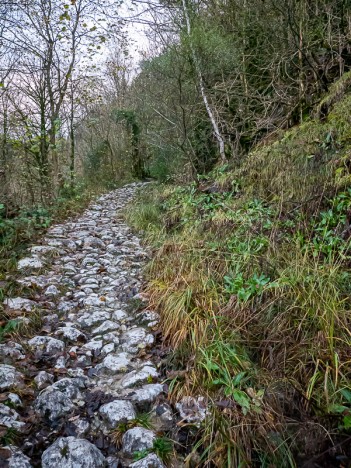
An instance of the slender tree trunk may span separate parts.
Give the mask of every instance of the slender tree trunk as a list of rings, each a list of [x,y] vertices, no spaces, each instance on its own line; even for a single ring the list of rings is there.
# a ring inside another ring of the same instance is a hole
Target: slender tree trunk
[[[72,189],[75,183],[75,142],[74,121],[74,100],[73,85],[71,81],[71,99],[70,104],[71,102],[70,117],[70,181],[71,187]]]
[[[40,198],[42,203],[45,203],[45,198],[48,198],[50,196],[49,179],[49,164],[48,157],[49,147],[47,139],[46,126],[45,103],[44,99],[41,99],[40,106],[40,113],[41,111],[40,120],[40,150],[39,165],[40,191]]]
[[[225,153],[225,144],[218,125],[207,96],[204,84],[203,78],[199,61],[196,54],[195,49],[192,43],[191,36],[191,25],[190,18],[187,5],[186,0],[182,0],[182,6],[184,15],[186,22],[187,28],[187,32],[189,39],[190,48],[195,68],[196,73],[198,77],[199,86],[201,95],[216,138],[218,143],[220,155],[222,163],[226,163],[227,159]]]
[[[8,121],[7,104],[4,103],[3,118],[3,125],[2,146],[0,158],[0,203],[5,205],[8,200],[7,193],[7,183],[6,170],[8,155],[8,144],[7,140],[8,126]]]
[[[301,1],[300,8],[299,34],[299,51],[298,55],[299,61],[299,91],[300,113],[300,123],[302,123],[303,119],[304,104],[305,96],[304,71],[303,55],[304,45],[304,28],[305,18],[307,14],[304,1]]]

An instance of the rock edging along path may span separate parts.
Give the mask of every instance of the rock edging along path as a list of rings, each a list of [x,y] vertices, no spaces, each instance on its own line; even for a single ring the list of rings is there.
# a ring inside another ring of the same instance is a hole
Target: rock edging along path
[[[148,360],[144,350],[154,344],[153,330],[159,319],[157,313],[149,310],[138,312],[131,310],[130,298],[140,298],[141,270],[147,256],[138,239],[124,223],[119,213],[141,184],[132,184],[98,198],[78,219],[51,227],[40,245],[31,248],[29,257],[18,261],[18,268],[23,274],[18,281],[28,293],[29,299],[17,297],[4,300],[5,311],[16,316],[24,328],[36,325],[36,335],[26,339],[19,337],[0,344],[0,426],[2,441],[8,442],[0,452],[0,465],[12,468],[26,468],[40,466],[44,468],[91,468],[108,467],[159,468],[165,465],[153,451],[157,429],[170,430],[174,420],[171,408],[164,400],[163,387],[158,378],[158,370],[154,363]],[[159,427],[153,430],[143,428],[137,423],[139,412],[150,412],[156,416]],[[133,454],[144,451],[144,458],[133,462]],[[121,425],[128,429],[122,435],[116,431]],[[120,444],[113,443],[113,434],[120,439]]]

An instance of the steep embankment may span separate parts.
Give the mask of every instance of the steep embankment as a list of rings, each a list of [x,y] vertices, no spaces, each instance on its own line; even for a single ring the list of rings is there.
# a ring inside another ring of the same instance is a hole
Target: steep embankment
[[[350,462],[351,397],[350,334],[351,313],[350,228],[351,192],[350,185],[351,119],[350,72],[336,83],[317,109],[315,118],[275,137],[273,141],[260,144],[238,168],[221,167],[201,179],[198,185],[153,187],[128,216],[136,228],[146,231],[146,239],[156,250],[148,271],[148,290],[152,306],[159,311],[165,344],[173,349],[166,365],[171,396],[176,401],[183,395],[206,396],[210,412],[202,425],[197,445],[192,451],[201,457],[200,465],[210,462],[219,467],[258,466],[343,466]]]

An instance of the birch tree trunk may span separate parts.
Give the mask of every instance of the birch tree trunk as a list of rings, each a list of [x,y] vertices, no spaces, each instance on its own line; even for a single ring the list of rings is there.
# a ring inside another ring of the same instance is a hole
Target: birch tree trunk
[[[226,163],[227,159],[225,153],[225,144],[217,123],[206,93],[203,78],[199,61],[197,57],[196,52],[191,39],[191,25],[190,18],[187,5],[186,0],[182,0],[182,6],[187,28],[187,32],[189,39],[190,48],[199,84],[200,92],[209,118],[216,138],[218,143],[219,148],[220,156],[222,163]]]

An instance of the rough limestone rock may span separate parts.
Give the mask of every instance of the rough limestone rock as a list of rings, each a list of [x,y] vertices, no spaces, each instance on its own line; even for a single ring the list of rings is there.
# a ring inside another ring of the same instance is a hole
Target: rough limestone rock
[[[40,275],[38,276],[28,276],[24,278],[20,278],[16,280],[18,284],[20,284],[26,287],[31,288],[43,289],[48,286],[49,279],[44,276]]]
[[[173,411],[170,405],[166,403],[160,403],[162,404],[155,405],[152,409],[150,414],[152,423],[157,431],[167,431],[171,430],[174,425]]]
[[[93,333],[95,335],[100,335],[108,332],[117,330],[119,327],[119,325],[117,323],[110,320],[106,320],[108,321],[103,322],[100,326],[95,329]]]
[[[42,468],[103,468],[107,466],[106,459],[97,447],[85,439],[79,439],[71,436],[69,437],[62,437],[56,440],[49,448],[44,451],[42,458]]]
[[[148,408],[156,399],[163,391],[163,386],[160,384],[147,384],[140,388],[134,389],[129,393],[128,392],[128,397],[132,400],[139,409],[146,411]]]
[[[14,408],[19,408],[23,406],[23,403],[20,397],[15,393],[9,393],[7,397],[7,402]]]
[[[20,417],[19,415],[14,409],[7,406],[1,403],[0,404],[0,426],[4,426],[19,431],[23,430],[25,423],[21,421],[20,422]]]
[[[144,328],[135,328],[125,332],[122,336],[123,349],[128,352],[135,353],[149,345],[153,344],[154,340],[153,335],[148,333]]]
[[[8,343],[4,344],[0,344],[0,357],[2,362],[4,363],[21,360],[25,358],[25,353],[23,348],[20,344],[10,341]]]
[[[39,412],[42,417],[47,419],[50,421],[54,421],[70,414],[73,412],[75,406],[71,399],[64,393],[58,389],[53,387],[54,386],[49,386],[44,390],[40,393],[35,402],[35,409]]]
[[[104,359],[102,363],[96,366],[96,370],[107,373],[114,374],[117,372],[127,372],[128,368],[130,364],[130,356],[126,353],[121,353],[117,355],[108,354]]]
[[[78,323],[84,328],[90,328],[94,326],[96,326],[109,319],[111,315],[111,312],[107,311],[94,311],[92,312],[88,312],[84,314],[78,319]]]
[[[86,341],[86,335],[78,329],[74,327],[71,327],[67,326],[65,327],[61,327],[57,329],[56,335],[62,337],[68,341],[73,342],[73,343],[79,341]]]
[[[31,247],[30,252],[35,256],[46,256],[48,255],[53,256],[57,253],[58,253],[56,248],[49,246],[33,246],[35,247]]]
[[[65,348],[65,345],[63,341],[47,336],[36,336],[28,341],[28,344],[35,353],[36,358],[39,359],[44,355],[51,357],[55,357],[59,354],[63,352]]]
[[[118,309],[113,312],[112,318],[116,321],[122,322],[126,320],[128,317],[127,313],[125,311]]]
[[[165,468],[165,466],[156,454],[151,453],[144,458],[129,465],[129,468]]]
[[[30,462],[30,458],[23,454],[17,447],[13,446],[5,447],[7,450],[7,448],[11,451],[11,455],[9,459],[8,460],[8,468],[32,468],[32,466]]]
[[[115,344],[113,341],[112,343],[105,344],[101,350],[101,354],[102,356],[106,356],[111,353],[115,350]]]
[[[121,380],[120,384],[122,388],[126,388],[135,386],[138,384],[143,383],[151,379],[158,377],[158,372],[153,366],[146,365],[139,370],[134,370],[129,373]]]
[[[39,257],[34,256],[32,257],[27,257],[20,260],[19,261],[17,265],[18,270],[37,270],[43,268],[44,266],[43,262],[41,261]]]
[[[54,377],[53,375],[45,371],[40,371],[36,376],[34,379],[38,389],[41,390],[45,388],[53,383]]]
[[[33,301],[25,298],[17,297],[15,298],[5,299],[3,302],[6,306],[13,310],[22,310],[28,312],[32,311],[33,309],[37,304]]]
[[[135,427],[125,432],[122,439],[122,450],[126,456],[132,457],[134,453],[144,450],[152,449],[154,441],[156,437],[154,433],[150,430],[146,429],[142,427]]]
[[[160,320],[160,316],[157,312],[149,310],[147,310],[138,314],[137,317],[138,320],[141,325],[145,325],[151,328],[152,327],[156,326],[158,324]]]
[[[21,387],[23,384],[23,375],[17,371],[15,367],[8,365],[2,364],[4,365],[0,365],[0,390],[7,390],[12,388]]]
[[[200,397],[196,398],[189,396],[184,396],[181,401],[176,404],[176,407],[179,412],[181,418],[186,422],[198,424],[203,421],[208,413],[208,408],[204,397]]]
[[[103,419],[106,424],[107,428],[112,429],[116,428],[120,423],[135,419],[136,415],[135,410],[131,402],[124,400],[115,400],[100,407],[99,412]]]
[[[103,241],[96,237],[89,237],[84,240],[84,248],[92,247],[103,248],[105,245]]]
[[[78,419],[74,421],[72,425],[73,425],[75,434],[77,437],[82,438],[87,435],[90,429],[90,424],[88,420],[86,419]]]
[[[54,383],[51,387],[55,390],[59,391],[72,400],[81,399],[82,397],[81,393],[80,392],[80,386],[85,386],[81,384],[79,380],[80,379],[63,378]]]
[[[100,352],[103,347],[103,341],[101,340],[93,340],[86,343],[81,348],[83,351],[90,352],[96,356],[98,356]]]
[[[45,291],[45,295],[54,297],[58,296],[60,292],[59,292],[58,288],[54,285],[50,285]]]

